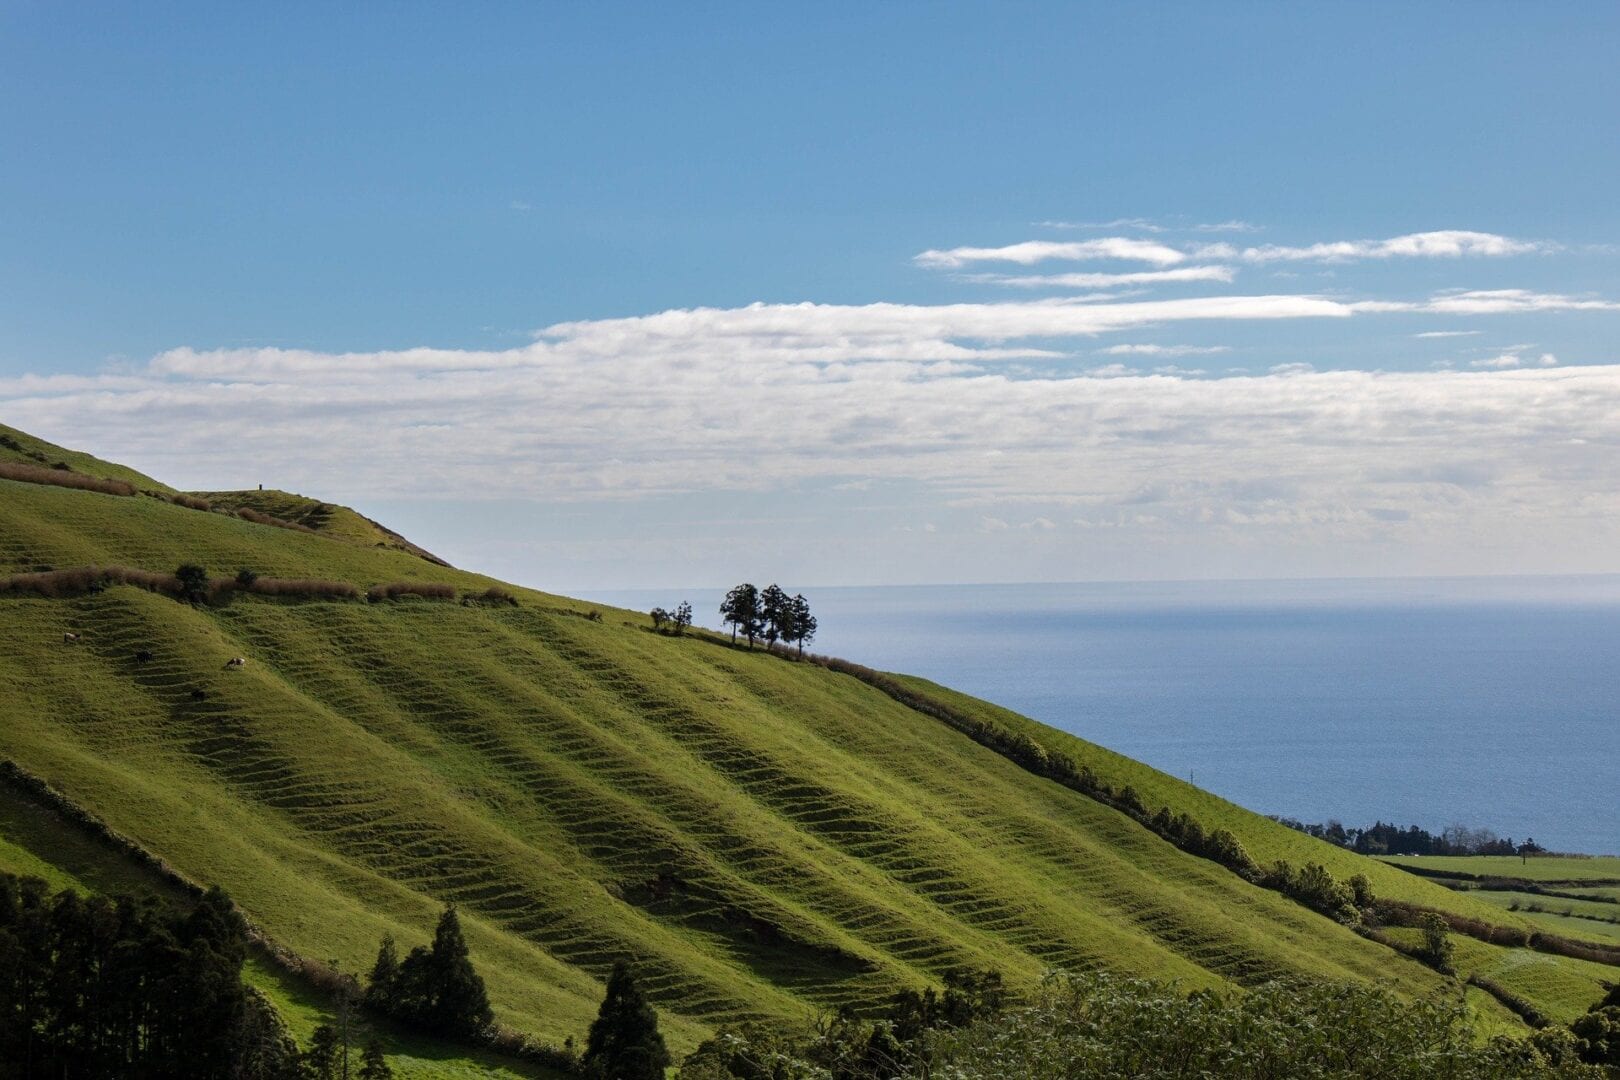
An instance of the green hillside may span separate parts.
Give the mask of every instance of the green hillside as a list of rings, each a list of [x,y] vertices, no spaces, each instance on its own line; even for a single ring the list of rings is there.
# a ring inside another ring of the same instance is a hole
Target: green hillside
[[[634,959],[679,1053],[724,1021],[748,1017],[800,1018],[843,1004],[867,1005],[961,965],[996,968],[1026,986],[1050,968],[1117,970],[1199,986],[1242,985],[1294,974],[1385,982],[1404,994],[1431,994],[1456,984],[1412,959],[1172,845],[1118,810],[1047,780],[851,676],[698,637],[655,636],[642,616],[512,587],[516,605],[409,598],[375,602],[234,594],[197,606],[124,585],[66,598],[0,592],[0,752],[192,880],[223,885],[268,937],[296,953],[364,971],[385,932],[407,947],[426,940],[444,903],[457,902],[501,1023],[554,1042],[584,1034],[614,960]],[[475,595],[495,583],[364,535],[329,537],[163,502],[0,479],[0,573],[113,564],[166,573],[189,561],[224,579],[245,568],[265,577],[327,579],[367,587],[398,581],[435,582]],[[1074,757],[1109,782],[1233,833],[1259,861],[1323,862],[1338,877],[1364,872],[1380,895],[1504,925],[1528,926],[1518,914],[1324,844],[1106,750],[918,679],[908,685]],[[143,874],[104,849],[63,841],[72,830],[13,793],[0,802],[0,866],[90,888],[123,887]],[[1544,970],[1516,991],[1561,1016],[1611,968],[1515,949]],[[254,976],[307,1030],[321,1003],[261,966]],[[415,1075],[454,1075],[509,1066],[422,1053]],[[1489,996],[1470,990],[1489,1028],[1525,1030]],[[1481,945],[1478,963],[1500,965],[1500,951]]]

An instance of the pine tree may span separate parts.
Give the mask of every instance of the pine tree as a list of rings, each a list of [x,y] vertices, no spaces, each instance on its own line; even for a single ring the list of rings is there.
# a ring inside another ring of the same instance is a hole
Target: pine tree
[[[783,636],[785,639],[796,643],[798,652],[802,656],[804,645],[815,638],[817,627],[817,619],[811,614],[808,602],[802,594],[797,594],[789,601],[790,609],[788,618],[790,633]]]
[[[671,1057],[658,1030],[657,1014],[637,984],[627,964],[620,960],[612,970],[598,1016],[589,1029],[586,1049],[581,1062],[586,1074],[598,1080],[662,1080]]]
[[[303,1053],[303,1066],[305,1075],[313,1080],[336,1080],[340,1047],[340,1038],[336,1029],[330,1025],[323,1024],[316,1028],[311,1037],[309,1048]]]
[[[762,631],[768,645],[774,645],[778,639],[789,640],[792,633],[792,600],[777,584],[773,583],[761,593],[760,604]]]
[[[385,935],[381,940],[377,957],[369,977],[364,999],[366,1005],[384,1012],[392,1012],[396,1006],[397,988],[400,965],[395,942],[391,935]]]
[[[487,1029],[494,1021],[484,982],[472,966],[455,907],[447,908],[439,920],[431,951],[431,969],[432,979],[430,1024],[439,1030],[453,1035],[475,1035]]]
[[[367,1042],[363,1052],[361,1067],[358,1074],[358,1080],[393,1080],[394,1074],[388,1063],[380,1044],[373,1039]]]
[[[724,621],[732,626],[732,642],[734,645],[739,630],[746,636],[751,648],[761,628],[760,596],[756,587],[749,582],[731,588],[724,599],[719,611]]]

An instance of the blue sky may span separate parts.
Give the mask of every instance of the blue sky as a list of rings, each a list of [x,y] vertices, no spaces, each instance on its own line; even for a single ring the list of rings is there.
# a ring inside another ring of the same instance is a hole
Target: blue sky
[[[1620,13],[1611,5],[845,5],[808,16],[754,5],[213,6],[0,4],[0,419],[203,489],[266,482],[356,504],[459,562],[556,589],[721,583],[748,576],[831,583],[1619,571],[1620,221],[1612,189],[1620,172]]]

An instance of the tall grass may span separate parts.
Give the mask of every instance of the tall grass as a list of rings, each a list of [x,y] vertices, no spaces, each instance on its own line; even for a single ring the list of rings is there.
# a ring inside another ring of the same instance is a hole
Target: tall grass
[[[133,485],[123,481],[97,478],[66,470],[11,462],[0,462],[0,478],[30,483],[49,485],[85,490],[120,496],[134,496],[137,490]]]
[[[207,500],[181,493],[176,493],[166,497],[170,503],[187,508],[200,511],[212,511],[212,504]]]

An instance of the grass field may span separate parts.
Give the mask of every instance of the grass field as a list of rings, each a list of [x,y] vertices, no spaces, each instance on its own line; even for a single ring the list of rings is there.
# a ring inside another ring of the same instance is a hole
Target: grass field
[[[1620,856],[1575,857],[1461,856],[1378,856],[1379,860],[1394,866],[1435,875],[1453,875],[1459,878],[1493,878],[1516,879],[1540,883],[1566,883],[1577,885],[1620,887]]]
[[[583,1036],[614,960],[631,958],[651,991],[676,1051],[688,1049],[724,1020],[807,1017],[842,1004],[871,1005],[898,989],[936,982],[952,966],[996,967],[1017,987],[1054,967],[1115,970],[1209,987],[1300,975],[1385,983],[1408,995],[1445,992],[1449,982],[1418,963],[1168,844],[1123,814],[1034,775],[849,676],[703,640],[650,634],[645,617],[520,589],[516,608],[413,599],[377,603],[237,597],[223,607],[196,607],[122,585],[75,599],[0,597],[0,751],[194,880],[224,885],[258,926],[298,953],[364,971],[383,932],[407,947],[425,940],[444,903],[457,903],[501,1022],[553,1041]],[[168,571],[188,560],[226,577],[245,567],[266,575],[336,579],[360,585],[415,579],[481,591],[492,579],[433,564],[400,549],[274,528],[162,502],[0,481],[0,571],[115,563]],[[1380,894],[1500,922],[1524,921],[1481,900],[1316,841],[1128,759],[919,679],[913,685],[1070,754],[1110,782],[1234,833],[1257,859],[1324,862],[1339,877],[1366,872]],[[125,873],[103,852],[75,850],[17,805],[0,817],[0,858],[96,888],[114,888]],[[307,1030],[320,1006],[284,985],[266,988]],[[1549,1009],[1570,1007],[1587,985],[1540,980]],[[1482,1007],[1493,1025],[1514,1023],[1493,1002]]]

